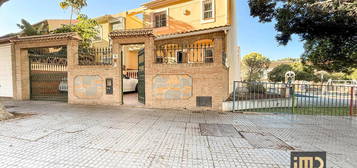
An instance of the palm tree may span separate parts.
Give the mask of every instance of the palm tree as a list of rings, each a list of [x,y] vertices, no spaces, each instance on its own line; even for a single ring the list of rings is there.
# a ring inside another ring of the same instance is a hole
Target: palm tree
[[[22,19],[21,22],[21,24],[17,24],[17,25],[21,30],[22,28],[22,33],[20,34],[27,36],[37,35],[41,35],[47,33],[47,30],[45,29],[45,25],[44,23],[40,23],[39,25],[34,26],[29,23],[29,22],[24,19]]]
[[[86,0],[64,0],[59,4],[62,9],[66,9],[70,7],[71,9],[70,21],[70,25],[72,25],[72,21],[73,15],[74,12],[78,14],[83,7],[87,6],[87,4]]]

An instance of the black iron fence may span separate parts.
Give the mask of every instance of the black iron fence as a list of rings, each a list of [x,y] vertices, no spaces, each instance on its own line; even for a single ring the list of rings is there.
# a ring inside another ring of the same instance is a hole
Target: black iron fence
[[[258,82],[250,82],[234,81],[234,90],[230,98],[233,103],[233,111],[263,112],[300,114],[307,115],[331,115],[335,116],[357,115],[357,86],[349,85],[334,85],[318,84],[296,83],[292,84],[280,83]]]
[[[79,65],[113,65],[113,55],[112,48],[108,47],[106,48],[80,48],[78,54],[78,59]]]
[[[156,55],[156,63],[169,64],[191,63],[212,63],[214,60],[214,48],[213,44],[188,44],[186,45],[170,44],[160,46],[156,47],[155,51]]]

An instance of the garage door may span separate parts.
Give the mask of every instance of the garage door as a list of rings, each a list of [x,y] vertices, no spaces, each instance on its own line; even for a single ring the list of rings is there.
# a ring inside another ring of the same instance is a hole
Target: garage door
[[[11,46],[9,45],[0,45],[0,97],[13,97],[13,84],[12,71],[11,52]]]

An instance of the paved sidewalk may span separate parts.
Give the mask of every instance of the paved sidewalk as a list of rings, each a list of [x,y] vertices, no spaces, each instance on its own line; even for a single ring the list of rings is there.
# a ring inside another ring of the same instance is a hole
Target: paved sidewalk
[[[155,168],[166,167],[250,167],[290,167],[290,151],[328,151],[327,167],[357,167],[357,119],[346,117],[310,116],[274,115],[204,112],[198,112],[121,107],[100,107],[73,105],[53,102],[6,102],[9,111],[36,114],[25,118],[0,122],[0,167],[32,167],[36,168],[45,167],[126,167],[151,167]]]

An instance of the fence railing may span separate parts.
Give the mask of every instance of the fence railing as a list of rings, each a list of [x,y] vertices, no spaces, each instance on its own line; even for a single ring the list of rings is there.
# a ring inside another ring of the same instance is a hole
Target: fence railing
[[[112,49],[108,47],[109,48],[80,48],[78,54],[78,59],[79,65],[113,65],[113,54]]]
[[[184,45],[172,44],[169,44],[157,47],[156,47],[155,51],[156,55],[156,63],[169,64],[191,63],[212,63],[214,60],[214,45],[212,44],[198,44]]]
[[[248,82],[234,81],[234,89],[230,98],[233,102],[233,111],[267,112],[271,112],[273,113],[280,112],[296,114],[311,115],[357,115],[357,86],[349,86],[317,84],[301,84],[297,83],[291,84],[279,83],[257,82]]]
[[[46,64],[34,63],[32,63],[31,66],[31,70],[40,71],[47,71],[60,72],[67,71],[67,66],[63,65]]]
[[[131,77],[129,78],[137,79],[138,77],[138,70],[127,70],[123,73],[127,75],[125,76]]]

